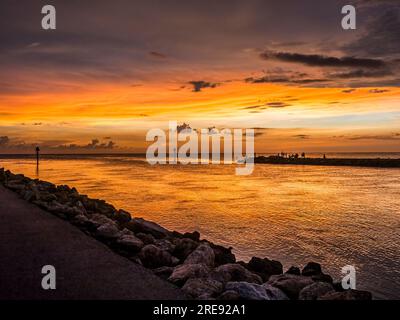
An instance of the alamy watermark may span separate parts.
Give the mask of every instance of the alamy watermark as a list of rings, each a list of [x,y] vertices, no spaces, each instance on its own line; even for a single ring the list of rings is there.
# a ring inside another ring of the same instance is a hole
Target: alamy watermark
[[[168,133],[160,128],[155,128],[148,131],[146,137],[146,141],[156,141],[147,148],[146,157],[147,161],[152,165],[157,164],[204,164],[230,164],[235,163],[239,165],[235,171],[237,175],[250,175],[254,169],[254,129],[225,129],[219,130],[215,128],[197,129],[193,129],[188,126],[178,126],[176,121],[170,121],[169,126]],[[222,155],[223,161],[220,160]],[[245,154],[242,153],[245,149]],[[221,143],[223,148],[221,149]]]

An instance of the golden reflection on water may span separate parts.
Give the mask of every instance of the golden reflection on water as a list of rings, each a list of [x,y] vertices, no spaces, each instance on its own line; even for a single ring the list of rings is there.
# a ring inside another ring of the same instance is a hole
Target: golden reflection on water
[[[246,260],[254,256],[267,257],[281,261],[287,267],[294,265],[302,266],[309,261],[320,262],[326,271],[339,278],[341,267],[350,264],[357,268],[357,282],[359,287],[373,291],[376,297],[400,297],[400,170],[394,169],[268,165],[257,165],[252,176],[235,176],[235,165],[184,166],[180,165],[151,166],[137,159],[127,157],[72,159],[41,159],[40,178],[59,184],[67,184],[92,197],[104,199],[118,207],[130,211],[133,216],[153,220],[170,229],[183,232],[197,230],[206,238],[220,244],[233,247],[237,258]],[[32,177],[36,176],[35,161],[24,159],[0,160],[0,166]]]

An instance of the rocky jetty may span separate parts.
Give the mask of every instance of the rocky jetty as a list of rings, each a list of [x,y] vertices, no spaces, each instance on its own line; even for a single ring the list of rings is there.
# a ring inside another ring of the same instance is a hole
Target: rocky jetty
[[[308,165],[331,166],[349,166],[368,167],[391,168],[400,168],[400,159],[384,159],[378,158],[374,159],[348,158],[349,159],[343,158],[296,158],[294,157],[290,158],[278,156],[259,156],[254,158],[254,163],[267,164],[279,164],[302,165]]]
[[[201,239],[199,232],[183,233],[170,231],[155,223],[141,218],[132,217],[130,213],[116,208],[103,200],[93,199],[81,194],[74,188],[64,185],[57,185],[36,179],[31,179],[20,174],[15,174],[0,168],[0,184],[17,193],[22,198],[73,224],[87,234],[103,242],[117,253],[126,257],[132,261],[152,270],[157,275],[180,287],[191,299],[239,300],[237,299],[254,300],[366,300],[373,298],[369,292],[356,290],[345,290],[328,275],[324,274],[319,264],[310,261],[301,271],[299,267],[292,267],[284,273],[282,263],[266,258],[253,257],[249,262],[237,262],[231,248],[226,248]]]

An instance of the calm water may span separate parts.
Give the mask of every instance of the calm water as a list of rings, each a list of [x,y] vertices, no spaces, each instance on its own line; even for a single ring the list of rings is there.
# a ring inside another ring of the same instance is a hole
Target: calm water
[[[233,165],[205,166],[151,166],[137,158],[121,157],[58,157],[42,160],[39,178],[59,184],[67,184],[92,197],[103,198],[117,207],[127,209],[134,216],[153,220],[170,229],[183,232],[197,230],[206,238],[217,243],[233,247],[238,259],[247,260],[253,256],[267,257],[281,261],[286,269],[292,265],[302,266],[310,260],[321,263],[325,271],[339,280],[341,267],[353,264],[357,270],[357,288],[373,291],[375,298],[400,298],[400,169],[374,169],[376,168],[257,165],[252,176],[235,176]],[[0,166],[36,178],[35,162],[30,159],[0,159]]]

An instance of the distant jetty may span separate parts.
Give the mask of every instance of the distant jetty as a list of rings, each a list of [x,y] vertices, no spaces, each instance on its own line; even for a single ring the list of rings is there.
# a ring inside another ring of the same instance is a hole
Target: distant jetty
[[[400,159],[367,158],[303,158],[275,156],[257,156],[254,160],[255,163],[266,164],[277,164],[300,165],[307,165],[330,166],[347,166],[368,167],[391,168],[400,168]]]

